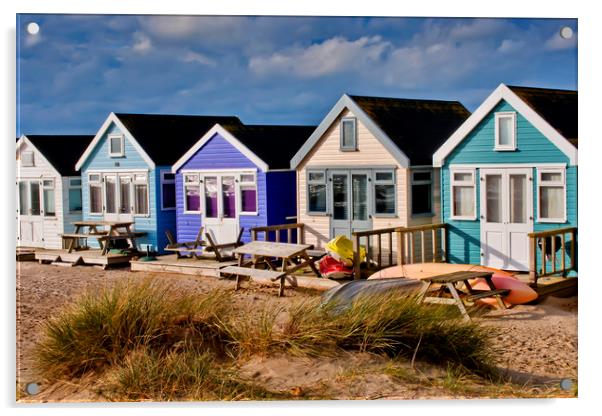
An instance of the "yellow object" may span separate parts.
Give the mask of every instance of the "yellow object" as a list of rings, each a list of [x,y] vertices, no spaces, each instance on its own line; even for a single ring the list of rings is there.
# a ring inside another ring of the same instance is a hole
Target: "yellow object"
[[[343,235],[340,235],[329,241],[326,245],[326,250],[335,258],[340,261],[344,261],[347,266],[353,265],[353,243],[350,239]],[[360,246],[359,253],[360,261],[364,261],[366,254],[366,250],[364,246]]]

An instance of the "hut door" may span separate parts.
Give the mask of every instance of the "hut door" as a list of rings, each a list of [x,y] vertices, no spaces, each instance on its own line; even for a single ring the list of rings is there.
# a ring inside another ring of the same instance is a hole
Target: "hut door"
[[[43,247],[43,219],[42,196],[42,187],[39,179],[25,179],[18,182],[18,196],[19,200],[18,221],[18,238],[20,246]]]
[[[209,232],[218,244],[234,242],[238,235],[239,226],[237,209],[235,176],[230,174],[217,174],[203,177],[204,199],[204,216],[203,223],[205,227],[205,232]]]
[[[532,204],[532,175],[530,169],[481,169],[481,211],[480,215],[481,225],[481,251],[482,265],[496,268],[512,270],[528,270],[529,249],[528,244],[528,233],[532,232],[533,227]]]
[[[351,232],[371,229],[372,225],[370,210],[370,186],[369,188],[370,175],[370,171],[350,170],[332,170],[329,175],[331,218],[330,230],[331,238],[340,235],[344,235],[351,238]]]

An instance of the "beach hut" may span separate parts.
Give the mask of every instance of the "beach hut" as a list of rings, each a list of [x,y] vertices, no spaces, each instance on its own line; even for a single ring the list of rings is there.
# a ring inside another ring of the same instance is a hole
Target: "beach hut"
[[[512,270],[530,270],[529,233],[577,226],[577,91],[508,86],[501,84],[449,138],[434,154],[433,165],[441,169],[443,221],[448,224],[448,257],[451,262],[476,264]]]
[[[73,232],[72,222],[82,219],[81,177],[75,169],[76,161],[91,141],[94,136],[78,135],[22,135],[16,143],[16,154],[17,174],[16,178],[17,192],[17,246],[56,249],[62,248],[62,240],[60,234]]]
[[[316,126],[289,126],[247,125],[219,123],[202,136],[173,166],[172,173],[176,175],[176,193],[177,237],[179,241],[194,241],[201,226],[218,243],[224,244],[236,241],[239,233],[243,229],[242,242],[251,240],[250,229],[256,227],[289,223],[294,222],[296,210],[295,183],[295,171],[290,169],[290,160],[314,130]]]
[[[81,172],[84,220],[99,221],[121,221],[134,223],[133,229],[138,232],[145,232],[146,236],[136,239],[140,249],[161,252],[168,242],[164,231],[175,229],[176,221],[175,175],[171,171],[173,164],[201,137],[215,124],[221,122],[232,124],[241,123],[236,117],[110,113],[90,144],[77,162],[76,169]]]
[[[343,95],[330,111],[291,161],[291,167],[296,170],[298,221],[306,224],[306,242],[321,247],[332,238],[339,235],[350,236],[351,232],[403,226],[421,225],[439,222],[439,174],[432,166],[432,154],[469,115],[468,110],[458,101],[446,101],[356,96]]]

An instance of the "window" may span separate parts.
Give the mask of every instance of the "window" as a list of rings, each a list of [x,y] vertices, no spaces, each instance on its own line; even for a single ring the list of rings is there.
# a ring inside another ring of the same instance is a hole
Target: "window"
[[[128,214],[132,212],[131,195],[131,185],[132,181],[130,176],[119,176],[119,213],[124,214]]]
[[[456,170],[451,170],[451,192],[452,196],[451,213],[452,219],[463,220],[476,220],[476,199],[475,195],[476,191],[475,182],[475,174],[474,170],[464,170],[460,171]]]
[[[199,174],[184,174],[184,211],[191,213],[197,213],[201,211],[200,206],[201,197],[200,196],[200,189]]]
[[[33,167],[34,165],[34,156],[33,151],[25,151],[21,153],[21,166],[24,167]]]
[[[42,186],[43,190],[44,216],[48,217],[52,217],[56,215],[55,198],[54,180],[42,180]]]
[[[74,212],[81,212],[83,208],[82,199],[82,183],[81,179],[70,179],[69,182],[68,196],[69,200],[69,212],[73,213]]]
[[[375,215],[394,215],[396,211],[395,180],[394,172],[392,171],[376,171],[374,174],[374,209]]]
[[[495,113],[495,145],[494,149],[500,151],[512,151],[516,150],[516,113],[512,112],[501,112],[499,113]]]
[[[30,210],[30,215],[39,216],[41,212],[40,195],[40,186],[39,182],[30,182],[30,201],[31,205]]]
[[[341,150],[346,151],[353,151],[357,150],[357,131],[356,127],[357,123],[355,118],[343,118],[341,122],[341,127],[340,136],[341,134],[340,146]]]
[[[255,176],[254,174],[240,174],[240,188],[241,210],[241,214],[257,214],[257,186]]]
[[[175,209],[176,205],[175,186],[175,174],[168,171],[161,171],[161,186],[162,206],[162,210],[171,210]]]
[[[135,174],[134,177],[134,215],[149,215],[148,194],[148,189],[147,176],[144,174]]]
[[[423,171],[413,171],[411,179],[411,193],[412,215],[432,214],[432,171],[428,170]]]
[[[326,206],[326,175],[324,171],[308,171],[307,178],[307,192],[308,204],[307,209],[309,214],[325,214],[327,209]]]
[[[22,215],[28,215],[29,213],[29,204],[27,190],[27,182],[23,181],[18,182],[19,196],[19,214]]]
[[[89,192],[90,214],[102,214],[103,209],[102,198],[102,190],[101,179],[99,174],[89,174]]]
[[[543,169],[538,171],[538,220],[541,222],[557,222],[562,223],[566,222],[566,200],[565,196],[566,192],[565,172],[564,169]]]
[[[204,196],[205,216],[208,218],[218,218],[218,182],[217,177],[213,176],[214,177],[204,177]]]
[[[113,214],[117,213],[117,206],[116,193],[117,189],[116,178],[115,176],[105,176],[105,212]]]
[[[124,136],[120,134],[121,135],[109,135],[108,139],[109,141],[109,157],[124,157]]]

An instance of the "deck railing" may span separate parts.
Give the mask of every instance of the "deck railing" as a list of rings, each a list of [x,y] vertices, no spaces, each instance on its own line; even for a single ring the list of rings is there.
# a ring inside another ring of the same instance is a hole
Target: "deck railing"
[[[255,227],[250,229],[252,242],[260,239],[260,234],[263,233],[263,241],[270,241],[291,243],[304,244],[305,240],[304,229],[305,224],[301,223],[296,223],[292,224],[285,224],[259,227]],[[273,235],[273,239],[269,238]]]
[[[361,279],[361,270],[360,266],[363,259],[359,258],[360,247],[364,244],[366,251],[366,268],[369,270],[378,270],[395,264],[393,261],[393,236],[399,227],[393,227],[391,228],[371,230],[356,232],[352,233],[354,258],[353,262],[354,268],[354,275],[355,279]],[[384,253],[383,246],[383,235],[387,243],[388,251]],[[375,239],[376,253],[373,252],[373,239]],[[383,262],[383,256],[386,262]]]
[[[537,280],[541,277],[556,275],[566,276],[568,272],[577,270],[577,227],[565,227],[546,231],[529,233],[530,272],[529,273],[531,282],[537,285]],[[567,235],[571,238],[567,241]],[[558,259],[560,259],[560,265],[558,265]]]

